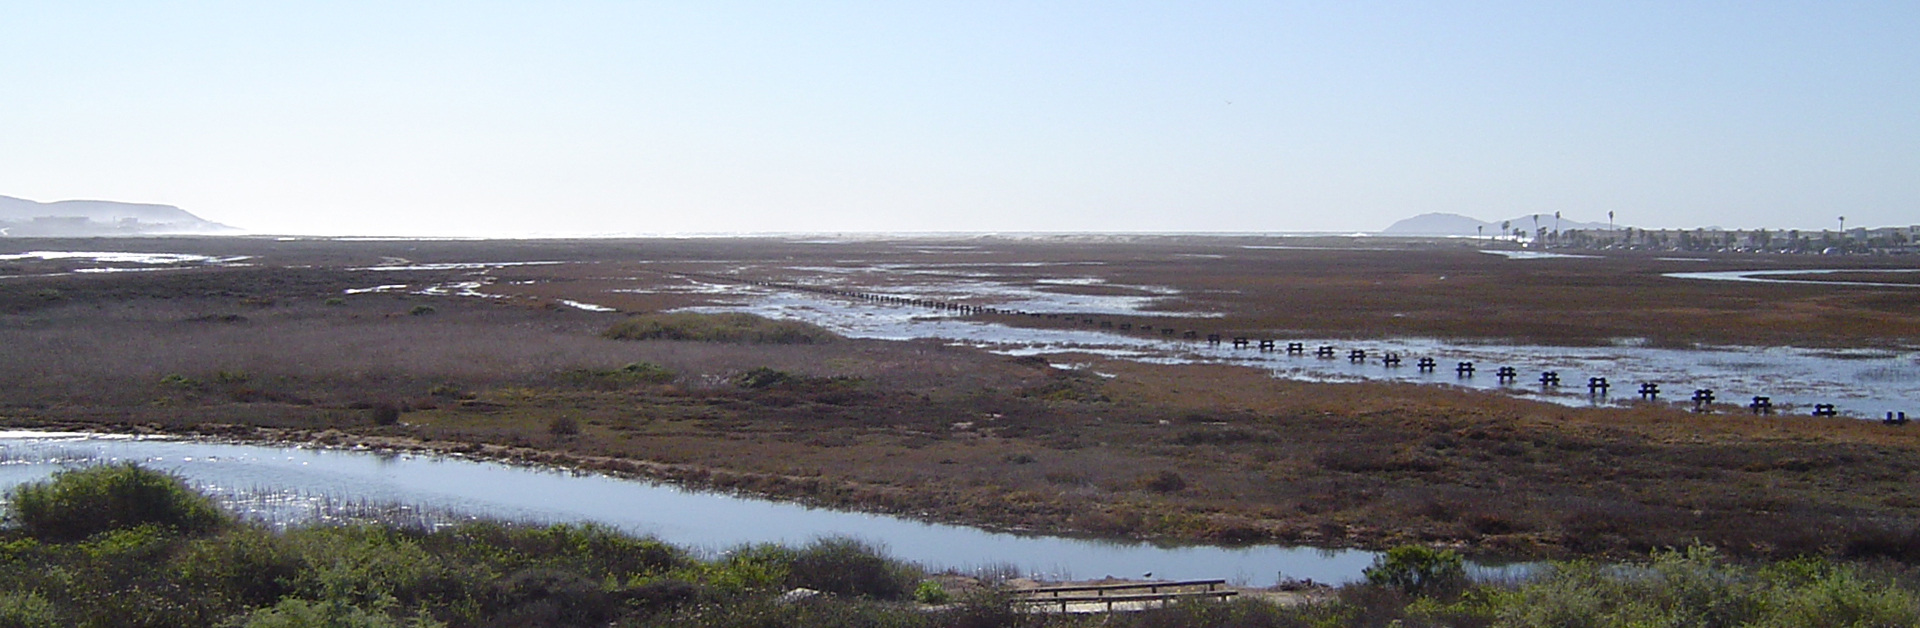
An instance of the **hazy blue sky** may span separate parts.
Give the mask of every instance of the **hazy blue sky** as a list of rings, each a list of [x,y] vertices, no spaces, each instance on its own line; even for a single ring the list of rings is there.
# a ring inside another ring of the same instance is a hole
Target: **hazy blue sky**
[[[1920,224],[1920,1],[1807,1],[1047,2],[410,1],[0,1],[0,193],[43,201],[84,198],[166,203],[254,231],[283,233],[446,234],[732,231],[1237,231],[1374,230],[1419,212],[1454,212],[1492,220],[1539,212],[1643,226],[1821,227]]]

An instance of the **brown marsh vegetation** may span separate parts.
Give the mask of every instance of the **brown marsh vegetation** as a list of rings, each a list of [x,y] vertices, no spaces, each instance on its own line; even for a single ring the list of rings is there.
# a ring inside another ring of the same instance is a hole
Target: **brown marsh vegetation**
[[[1920,336],[1920,311],[1910,290],[1684,282],[1660,272],[1826,264],[1833,260],[1604,258],[1597,260],[1509,260],[1444,244],[1389,250],[1263,248],[1272,240],[1142,238],[1111,242],[970,240],[935,249],[918,242],[816,243],[769,240],[494,242],[272,242],[240,239],[33,242],[35,250],[143,250],[253,256],[248,265],[73,275],[23,262],[0,274],[0,417],[15,426],[159,430],[250,438],[362,442],[580,465],[810,502],[991,526],[1098,535],[1375,546],[1422,541],[1518,555],[1629,554],[1699,542],[1750,555],[1833,554],[1920,560],[1919,431],[1857,420],[1696,415],[1664,407],[1570,408],[1435,386],[1280,382],[1250,368],[1140,364],[1097,356],[1017,359],[926,341],[720,342],[657,334],[618,339],[628,315],[726,301],[677,273],[731,274],[747,280],[820,281],[827,266],[844,285],[911,293],[916,271],[1031,283],[1061,273],[1105,280],[1048,289],[1125,292],[1138,285],[1178,289],[1161,314],[1220,312],[1225,317],[1187,320],[1222,330],[1517,337],[1577,344],[1627,335],[1666,344],[1736,342],[1903,346]],[[422,296],[407,291],[464,280],[499,298]],[[371,270],[367,266],[476,262],[568,261],[564,264]],[[600,314],[554,304],[567,298],[623,309]],[[347,290],[401,283],[409,289],[348,294]]]

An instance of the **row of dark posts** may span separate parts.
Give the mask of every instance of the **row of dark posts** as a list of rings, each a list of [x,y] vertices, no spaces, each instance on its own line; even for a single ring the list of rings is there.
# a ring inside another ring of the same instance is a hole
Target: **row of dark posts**
[[[1706,413],[1711,411],[1716,397],[1711,389],[1696,389],[1691,398],[1695,412]],[[1770,397],[1755,395],[1747,406],[1754,415],[1772,415],[1775,410]],[[1612,385],[1606,377],[1589,377],[1587,383],[1589,394],[1594,397],[1608,396]],[[1637,389],[1640,398],[1647,401],[1656,401],[1662,390],[1658,382],[1642,382]],[[1562,383],[1559,372],[1550,370],[1541,372],[1538,380],[1543,388],[1559,387]],[[1518,380],[1518,370],[1511,366],[1500,366],[1494,372],[1500,383],[1511,383]],[[1460,361],[1455,366],[1456,375],[1462,378],[1471,378],[1476,372],[1476,365],[1470,361]],[[1839,415],[1833,403],[1814,405],[1812,416],[1832,417]],[[1883,422],[1889,425],[1905,425],[1908,421],[1905,412],[1888,412]],[[1437,369],[1437,361],[1430,357],[1421,357],[1415,363],[1420,372],[1432,372]],[[1387,352],[1380,359],[1381,365],[1391,368],[1400,366],[1402,359],[1397,353]],[[1330,359],[1338,354],[1337,349],[1330,345],[1321,345],[1314,352],[1317,358]],[[1305,343],[1290,342],[1285,346],[1288,355],[1301,355],[1305,353]],[[1348,350],[1349,361],[1363,364],[1367,355],[1365,349]],[[1271,350],[1275,341],[1263,339],[1259,341],[1262,350]],[[1234,338],[1234,348],[1243,348],[1248,344],[1244,338]],[[1209,340],[1217,344],[1218,334],[1209,334]]]
[[[743,283],[754,286],[848,298],[865,301],[971,314],[1020,316],[1096,326],[1101,329],[1114,329],[1194,340],[1202,338],[1199,331],[1111,320],[1072,314],[1048,313],[970,305],[936,300],[871,293],[695,273],[676,273],[681,276],[712,281]],[[1229,341],[1235,350],[1255,346],[1264,353],[1280,350],[1275,340],[1234,336],[1229,339],[1218,333],[1206,333],[1205,341],[1214,347]],[[1694,391],[1690,400],[1696,413],[1711,412],[1715,397],[1713,390],[1701,388]],[[1755,395],[1747,406],[1754,415],[1773,415],[1771,397]],[[1590,377],[1587,384],[1590,396],[1605,397],[1612,386],[1605,377]],[[1655,401],[1661,392],[1657,382],[1640,383],[1638,393],[1642,400]],[[1495,372],[1497,380],[1503,384],[1517,381],[1518,370],[1510,366],[1500,366]],[[1559,387],[1562,383],[1557,371],[1543,371],[1538,380],[1543,388]],[[1472,361],[1459,361],[1454,370],[1459,378],[1472,378],[1477,370]],[[1387,352],[1380,357],[1381,365],[1390,368],[1398,368],[1403,360],[1397,353]],[[1833,404],[1815,404],[1812,415],[1826,417],[1839,415]],[[1889,425],[1905,425],[1908,421],[1905,412],[1888,412],[1883,422]],[[1329,359],[1337,356],[1336,347],[1321,344],[1313,351],[1316,358]],[[1437,369],[1437,362],[1432,357],[1421,357],[1415,363],[1420,372],[1431,372]],[[1307,346],[1301,342],[1287,342],[1284,349],[1288,355],[1305,355]],[[1348,359],[1356,365],[1367,361],[1367,351],[1356,348],[1348,351]]]
[[[1709,413],[1716,398],[1712,389],[1695,389],[1691,398],[1695,412]],[[1774,409],[1770,396],[1755,395],[1747,406],[1754,415],[1772,415]],[[1589,395],[1595,397],[1607,397],[1612,385],[1606,377],[1589,377],[1587,383]],[[1657,400],[1661,390],[1658,382],[1642,382],[1637,390],[1640,398],[1647,401]],[[1503,384],[1518,381],[1518,370],[1511,366],[1500,366],[1495,371],[1496,379]],[[1541,373],[1538,380],[1543,388],[1559,387],[1562,383],[1560,373],[1549,370]],[[1456,363],[1455,374],[1462,378],[1470,378],[1476,373],[1476,365],[1469,360]],[[1811,414],[1815,416],[1830,417],[1839,415],[1834,404],[1816,404]],[[1905,425],[1908,421],[1905,412],[1888,412],[1883,422],[1890,425]],[[1421,357],[1415,362],[1421,372],[1433,372],[1437,367],[1437,362],[1432,357]],[[1382,366],[1398,367],[1403,359],[1390,351],[1381,358]],[[1333,358],[1336,354],[1335,347],[1323,345],[1315,352],[1319,358]],[[1365,361],[1366,352],[1362,349],[1351,349],[1348,356],[1355,364]],[[1302,343],[1288,343],[1289,354],[1299,354],[1304,352]]]

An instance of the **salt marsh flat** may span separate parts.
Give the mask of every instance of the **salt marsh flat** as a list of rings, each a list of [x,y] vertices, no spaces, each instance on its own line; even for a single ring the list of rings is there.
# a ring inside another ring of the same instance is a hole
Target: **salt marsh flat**
[[[1904,401],[1920,327],[1920,290],[1901,285],[1716,282],[1669,276],[1677,272],[1849,269],[1845,279],[1901,268],[1907,259],[1603,252],[1580,257],[1494,256],[1463,240],[1168,236],[905,237],[502,240],[178,239],[0,240],[1,416],[9,426],[163,431],[415,447],[612,468],[694,485],[976,525],[1094,535],[1378,547],[1404,541],[1455,542],[1486,552],[1532,555],[1623,553],[1702,540],[1740,552],[1916,556],[1915,429],[1845,416],[1753,415],[1730,393],[1704,414],[1683,403],[1585,402],[1536,387],[1461,386],[1455,377],[1302,377],[1204,340],[1210,334],[1374,347],[1403,342],[1629,351],[1740,347],[1889,363],[1835,384],[1898,389],[1867,398],[1875,408]],[[608,337],[630,315],[740,310],[814,322],[829,334],[804,343]],[[1708,382],[1678,382],[1675,368],[1665,402]],[[35,255],[31,252],[172,254],[180,257]]]

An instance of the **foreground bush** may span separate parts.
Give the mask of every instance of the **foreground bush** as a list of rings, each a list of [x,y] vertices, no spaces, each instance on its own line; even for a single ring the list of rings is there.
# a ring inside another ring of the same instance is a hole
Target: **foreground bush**
[[[871,626],[950,628],[1107,626],[1150,628],[1225,626],[1238,628],[1437,627],[1476,628],[1804,627],[1866,628],[1920,625],[1920,596],[1909,573],[1810,559],[1750,566],[1729,562],[1709,547],[1663,552],[1635,564],[1555,563],[1516,583],[1473,582],[1452,552],[1409,547],[1386,552],[1367,573],[1370,583],[1346,586],[1332,597],[1296,606],[1277,606],[1251,596],[1226,602],[1195,600],[1145,612],[1089,617],[1034,613],[998,585],[958,592],[955,604],[926,609],[912,602],[924,573],[863,541],[829,537],[798,547],[753,544],[708,561],[658,541],[592,525],[520,525],[483,520],[436,530],[384,525],[320,525],[280,531],[234,522],[172,476],[128,464],[75,470],[14,491],[13,519],[45,521],[20,512],[21,504],[100,504],[103,522],[120,506],[100,495],[144,495],[143,502],[183,503],[184,517],[121,517],[87,535],[31,533],[24,523],[0,532],[0,628],[52,626],[131,627],[340,627]],[[199,527],[202,509],[212,509],[219,526]],[[802,586],[823,593],[809,597],[783,595]],[[151,498],[154,486],[165,488],[172,501]],[[937,586],[920,586],[919,596],[936,597]]]
[[[775,320],[751,314],[734,312],[722,313],[673,312],[636,315],[613,325],[602,334],[609,338],[627,340],[671,340],[771,344],[816,344],[834,341],[838,336],[818,326],[803,322]]]
[[[907,599],[922,577],[920,570],[886,556],[879,547],[856,539],[837,537],[816,540],[793,554],[788,580],[791,585],[840,595],[865,597],[886,600]]]
[[[1452,550],[1431,548],[1423,546],[1407,545],[1392,548],[1380,556],[1362,573],[1369,584],[1416,596],[1444,595],[1455,592],[1468,583],[1462,557]]]
[[[227,624],[236,628],[439,628],[446,625],[426,618],[416,618],[411,621],[403,621],[386,614],[367,610],[340,602],[318,603],[289,597],[271,607],[254,612],[244,619]]]
[[[781,593],[798,587],[839,596],[887,600],[910,600],[925,574],[920,568],[887,556],[877,545],[846,537],[830,537],[816,540],[800,548],[766,544],[755,544],[735,548],[696,575],[699,579],[728,591],[739,592]]]
[[[20,485],[8,493],[8,520],[32,537],[53,541],[76,541],[106,531],[145,525],[157,526],[183,534],[200,534],[217,530],[232,520],[207,497],[188,487],[183,480],[166,472],[149,469],[130,463],[62,470],[47,481]]]
[[[1920,625],[1920,594],[1891,580],[1868,578],[1855,568],[1818,559],[1798,559],[1755,568],[1726,563],[1711,547],[1661,552],[1645,565],[1604,565],[1588,562],[1557,563],[1545,574],[1494,598],[1498,625],[1507,628],[1593,628],[1643,626],[1715,626],[1767,628],[1814,627],[1870,628]]]

